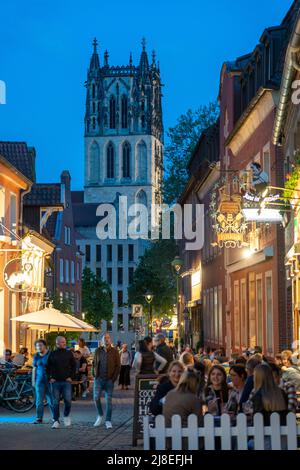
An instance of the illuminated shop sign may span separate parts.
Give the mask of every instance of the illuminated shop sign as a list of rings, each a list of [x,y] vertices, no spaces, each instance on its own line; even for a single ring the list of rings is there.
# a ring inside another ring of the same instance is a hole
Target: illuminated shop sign
[[[282,215],[279,210],[273,209],[269,209],[263,208],[265,209],[253,208],[244,208],[242,212],[244,217],[247,222],[256,222],[275,223],[279,223],[283,222],[283,218]]]
[[[31,286],[32,282],[32,277],[33,265],[30,263],[24,263],[22,258],[16,258],[11,260],[5,265],[3,273],[3,277],[6,287],[10,290],[14,292],[25,292],[29,290]]]

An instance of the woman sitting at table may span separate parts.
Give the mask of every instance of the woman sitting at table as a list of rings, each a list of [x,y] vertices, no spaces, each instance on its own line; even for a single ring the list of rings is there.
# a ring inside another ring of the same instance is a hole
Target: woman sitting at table
[[[204,389],[203,396],[203,401],[206,407],[207,412],[215,416],[221,416],[226,405],[228,401],[229,393],[229,388],[226,380],[227,378],[225,370],[221,365],[215,365],[210,369],[208,377],[207,384]]]
[[[199,418],[199,423],[202,416],[202,405],[200,400],[196,395],[198,387],[198,374],[192,369],[187,369],[181,376],[178,384],[175,389],[171,390],[166,396],[165,402],[163,406],[163,414],[165,418],[166,426],[170,428],[173,415],[180,415],[182,422],[182,427],[187,427],[188,417],[191,414],[196,414]]]
[[[183,364],[179,361],[173,361],[170,365],[168,371],[167,376],[163,377],[163,380],[161,380],[157,387],[155,395],[150,403],[149,408],[151,413],[156,416],[157,415],[162,414],[163,404],[165,400],[166,395],[178,385],[180,379],[182,374],[185,370]]]

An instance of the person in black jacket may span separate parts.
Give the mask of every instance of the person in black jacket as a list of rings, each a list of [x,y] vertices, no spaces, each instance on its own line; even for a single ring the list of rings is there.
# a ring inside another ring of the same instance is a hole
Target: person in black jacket
[[[150,403],[149,407],[151,414],[155,416],[161,414],[162,414],[163,402],[165,397],[169,391],[175,388],[178,384],[181,376],[184,371],[184,367],[181,362],[177,361],[173,361],[170,365],[168,371],[168,375],[162,378],[160,382],[157,387],[155,395]]]
[[[52,428],[56,429],[60,427],[59,416],[59,404],[61,395],[63,396],[64,402],[64,423],[67,427],[71,425],[71,420],[69,416],[71,410],[72,394],[72,379],[74,378],[76,371],[76,363],[72,352],[66,349],[66,339],[59,335],[56,339],[56,350],[50,353],[46,368],[46,371],[50,382],[53,399],[53,418],[54,422]]]
[[[246,365],[246,369],[248,377],[247,377],[245,385],[240,399],[240,404],[243,408],[243,404],[247,402],[252,391],[254,387],[254,371],[257,366],[261,364],[261,360],[256,357],[252,357],[247,361]]]
[[[174,359],[172,350],[169,347],[165,342],[165,337],[162,333],[158,333],[154,338],[157,345],[156,348],[156,353],[167,361],[167,363],[160,373],[165,374],[168,370],[169,365],[170,365],[173,360]]]

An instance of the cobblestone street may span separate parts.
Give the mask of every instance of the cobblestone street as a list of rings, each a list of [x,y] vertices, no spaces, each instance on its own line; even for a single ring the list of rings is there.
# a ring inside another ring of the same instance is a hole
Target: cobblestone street
[[[51,422],[48,407],[45,410],[44,424],[40,425],[31,424],[35,417],[34,409],[28,413],[22,414],[15,413],[2,407],[0,409],[0,450],[15,450],[125,450],[132,449],[133,388],[133,384],[130,391],[121,391],[116,388],[114,393],[113,404],[112,430],[106,430],[103,424],[100,428],[93,428],[96,414],[93,401],[90,394],[88,400],[79,400],[72,403],[72,409],[71,414],[72,420],[72,424],[71,428],[64,428],[63,423],[60,429],[56,430],[51,429]]]

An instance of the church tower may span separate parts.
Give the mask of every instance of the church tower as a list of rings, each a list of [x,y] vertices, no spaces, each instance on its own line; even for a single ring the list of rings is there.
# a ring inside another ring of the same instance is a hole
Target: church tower
[[[106,50],[101,62],[99,56],[95,39],[86,81],[85,146],[85,185],[79,201],[74,202],[74,211],[77,215],[75,223],[78,247],[83,256],[83,265],[88,267],[111,286],[113,306],[113,321],[102,323],[102,331],[110,331],[115,344],[119,341],[131,344],[135,337],[134,323],[131,310],[128,306],[128,287],[132,284],[134,272],[149,242],[146,238],[99,239],[95,230],[99,220],[96,213],[99,204],[113,203],[117,209],[119,196],[126,196],[128,209],[133,203],[144,204],[149,210],[152,203],[160,204],[162,175],[163,154],[162,87],[159,68],[154,51],[150,64],[146,48],[145,40],[143,40],[139,63],[134,66],[131,53],[127,66],[110,66],[108,53]],[[153,213],[151,223],[158,220]]]
[[[88,203],[114,202],[117,194],[128,196],[128,206],[135,202],[141,202],[148,206],[152,203],[161,203],[161,192],[163,145],[162,107],[161,103],[162,89],[159,66],[156,61],[155,53],[153,50],[151,63],[149,63],[145,40],[142,40],[142,49],[138,66],[133,64],[131,53],[128,65],[122,66],[110,66],[108,51],[104,52],[103,65],[100,61],[97,49],[97,43],[96,38],[93,43],[93,51],[87,76],[86,87],[85,140],[85,183],[84,200]]]

